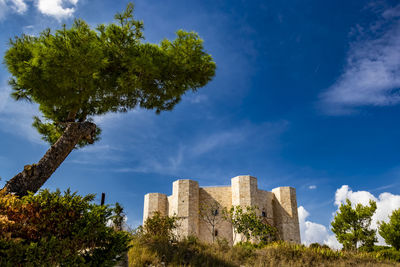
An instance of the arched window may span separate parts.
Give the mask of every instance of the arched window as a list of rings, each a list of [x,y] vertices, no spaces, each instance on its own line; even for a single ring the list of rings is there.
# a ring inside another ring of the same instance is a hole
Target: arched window
[[[215,237],[219,236],[218,235],[218,231],[219,230],[215,229],[214,234]]]
[[[262,211],[262,217],[266,217],[266,212],[264,211]]]

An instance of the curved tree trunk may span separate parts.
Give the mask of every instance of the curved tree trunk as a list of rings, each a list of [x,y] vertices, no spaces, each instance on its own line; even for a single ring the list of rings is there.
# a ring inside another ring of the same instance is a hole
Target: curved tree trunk
[[[6,193],[13,193],[19,196],[23,196],[28,194],[28,191],[37,192],[40,188],[50,177],[56,170],[75,147],[77,143],[83,139],[85,139],[91,142],[96,130],[96,126],[94,123],[86,121],[87,122],[73,122],[69,123],[62,136],[50,148],[43,157],[37,164],[27,165],[25,166],[23,171],[16,175],[8,181],[3,189],[5,189]]]

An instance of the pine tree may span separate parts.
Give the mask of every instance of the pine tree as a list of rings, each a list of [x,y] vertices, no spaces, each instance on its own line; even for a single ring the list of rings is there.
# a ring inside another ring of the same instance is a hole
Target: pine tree
[[[339,210],[336,214],[331,224],[332,228],[332,232],[336,235],[337,240],[341,243],[346,250],[357,250],[361,246],[371,249],[376,241],[376,230],[370,229],[371,219],[377,207],[374,201],[370,200],[369,206],[365,206],[358,204],[353,208],[349,199],[346,199],[346,204],[342,204],[339,208]]]
[[[389,218],[390,218],[388,223],[382,222],[379,223],[379,234],[384,238],[385,242],[393,247],[397,250],[400,250],[400,209],[396,209],[398,210],[393,211]]]
[[[93,122],[93,116],[114,112],[124,112],[137,107],[154,110],[157,114],[163,111],[172,110],[186,92],[196,90],[206,85],[214,76],[216,66],[211,56],[204,51],[203,42],[196,33],[178,30],[176,39],[172,41],[165,39],[159,44],[143,43],[143,23],[133,17],[133,4],[129,3],[124,12],[115,15],[116,22],[106,25],[102,24],[93,30],[84,20],[77,19],[69,29],[65,26],[55,32],[48,29],[36,37],[25,35],[12,39],[5,55],[5,63],[12,76],[10,83],[13,89],[12,96],[17,100],[28,100],[38,104],[43,118],[34,118],[33,125],[51,146],[44,156],[37,164],[27,165],[22,172],[13,177],[5,186],[5,190],[21,196],[26,195],[28,191],[36,192],[49,178],[74,148],[85,146],[99,140],[100,130]]]

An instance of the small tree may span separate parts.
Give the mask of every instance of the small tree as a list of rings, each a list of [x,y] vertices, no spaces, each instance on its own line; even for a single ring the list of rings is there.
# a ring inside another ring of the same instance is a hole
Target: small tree
[[[353,208],[349,199],[346,199],[346,204],[342,204],[339,208],[339,210],[336,214],[331,224],[333,233],[335,233],[337,239],[343,246],[347,250],[357,250],[361,245],[367,249],[371,249],[376,241],[376,230],[370,229],[371,219],[377,207],[374,201],[370,200],[369,206],[365,206],[358,204]]]
[[[248,206],[243,209],[241,206],[233,206],[228,210],[224,209],[224,214],[226,219],[231,223],[234,230],[235,234],[242,234],[241,241],[260,241],[266,243],[276,238],[277,231],[275,227],[269,225],[267,221],[262,219],[259,215],[257,215],[258,208],[254,206]]]
[[[141,230],[145,239],[149,240],[153,240],[157,242],[172,242],[176,240],[175,231],[179,225],[179,218],[176,216],[162,216],[157,210],[152,216],[148,217],[143,226]]]
[[[173,109],[185,93],[196,90],[206,85],[214,77],[216,67],[211,56],[204,51],[203,42],[196,33],[178,30],[176,39],[172,41],[165,39],[159,44],[143,43],[143,23],[133,18],[133,4],[129,4],[124,12],[114,15],[117,22],[106,25],[102,24],[93,30],[84,20],[76,20],[69,30],[65,25],[57,31],[46,30],[38,36],[23,35],[12,40],[6,53],[4,62],[12,76],[10,83],[13,89],[12,96],[17,100],[25,100],[37,103],[44,118],[35,117],[33,125],[48,143],[52,146],[37,164],[27,165],[24,170],[7,182],[5,189],[7,193],[14,193],[21,196],[26,195],[29,191],[36,192],[60,165],[74,148],[82,147],[95,142],[100,137],[100,130],[93,122],[93,117],[111,112],[124,112],[137,107],[156,111],[156,113]]]
[[[393,247],[397,250],[399,250],[400,248],[400,209],[396,209],[398,210],[393,211],[389,218],[390,218],[389,222],[388,223],[384,222],[383,221],[379,223],[379,234],[384,238],[385,242]]]
[[[212,242],[214,242],[216,235],[216,226],[220,224],[224,219],[224,218],[221,213],[222,212],[221,207],[218,202],[214,201],[210,203],[204,203],[200,205],[199,210],[199,216],[200,218],[207,226],[212,235]]]
[[[112,222],[115,229],[119,231],[123,230],[123,225],[125,218],[125,214],[123,210],[123,207],[117,202],[115,205],[114,210],[114,214],[112,218]]]

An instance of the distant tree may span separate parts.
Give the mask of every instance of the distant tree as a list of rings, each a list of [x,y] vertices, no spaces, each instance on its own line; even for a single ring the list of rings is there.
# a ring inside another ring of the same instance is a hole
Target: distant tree
[[[201,204],[199,208],[199,216],[201,220],[205,223],[210,232],[212,236],[212,242],[214,242],[216,235],[216,228],[224,219],[224,218],[221,213],[222,213],[221,207],[218,202],[214,201],[215,202]]]
[[[384,238],[385,242],[393,247],[397,250],[400,250],[400,208],[394,211],[393,211],[391,215],[390,214],[390,219],[388,223],[384,222],[383,221],[379,223],[379,234]]]
[[[112,218],[113,225],[115,229],[119,231],[123,230],[123,223],[125,219],[125,214],[123,210],[123,208],[117,201],[114,208],[114,214]]]
[[[106,25],[102,24],[93,29],[83,20],[77,19],[70,28],[65,27],[54,32],[48,29],[37,36],[22,35],[11,40],[9,48],[6,52],[4,61],[12,77],[10,81],[13,90],[12,95],[16,100],[25,100],[37,103],[44,118],[35,117],[33,125],[51,146],[44,156],[37,164],[27,165],[22,172],[13,177],[5,186],[6,192],[24,196],[30,191],[36,192],[47,180],[74,148],[82,147],[95,142],[100,137],[100,130],[92,121],[93,116],[114,112],[124,112],[137,107],[155,110],[158,115],[161,111],[172,110],[184,94],[205,86],[214,76],[216,66],[211,56],[204,51],[203,42],[196,33],[178,30],[176,39],[172,41],[165,39],[159,44],[143,43],[143,22],[134,19],[132,2],[124,12],[115,15],[116,22]]]
[[[361,246],[367,249],[370,248],[372,249],[375,242],[377,241],[376,236],[376,230],[370,229],[371,219],[377,207],[374,201],[370,200],[369,205],[365,206],[358,204],[353,208],[349,199],[346,199],[346,204],[342,204],[331,223],[332,231],[336,236],[337,240],[342,244],[345,250],[357,250]]]
[[[225,209],[224,212],[224,216],[232,225],[235,234],[242,234],[241,241],[255,241],[267,243],[271,241],[276,239],[277,229],[264,220],[257,214],[258,208],[254,206],[248,206],[244,208],[240,206],[232,206],[229,210]]]

